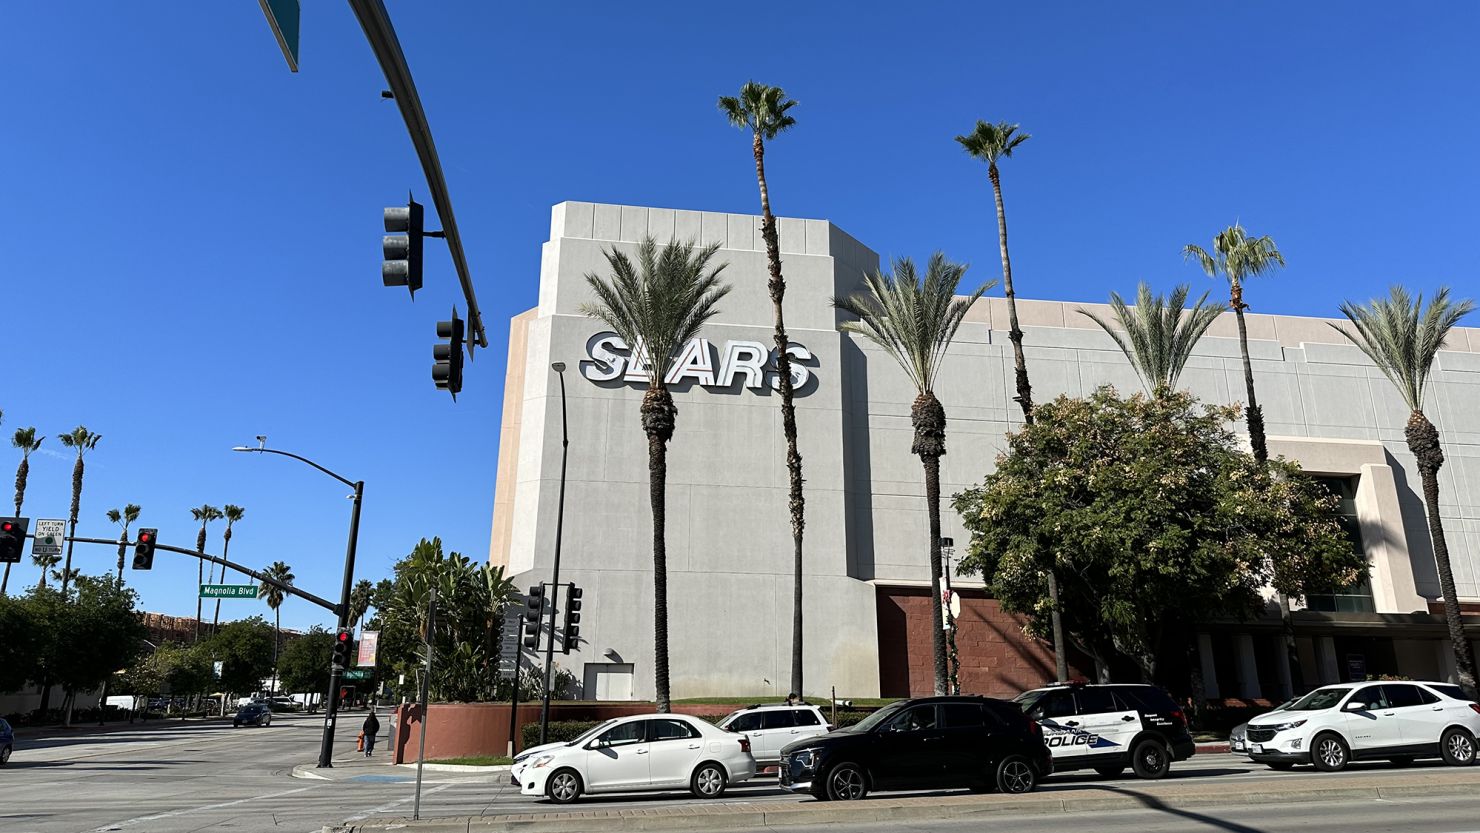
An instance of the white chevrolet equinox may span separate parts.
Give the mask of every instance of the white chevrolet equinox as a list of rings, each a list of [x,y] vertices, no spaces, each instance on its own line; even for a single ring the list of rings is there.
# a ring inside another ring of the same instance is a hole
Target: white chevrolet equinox
[[[1467,699],[1459,687],[1448,683],[1388,681],[1326,686],[1313,691],[1282,710],[1259,716],[1249,722],[1245,738],[1249,757],[1276,770],[1308,763],[1323,771],[1341,771],[1350,761],[1380,759],[1403,764],[1418,758],[1441,758],[1448,764],[1462,766],[1475,762],[1477,737],[1480,733],[1480,705]]]

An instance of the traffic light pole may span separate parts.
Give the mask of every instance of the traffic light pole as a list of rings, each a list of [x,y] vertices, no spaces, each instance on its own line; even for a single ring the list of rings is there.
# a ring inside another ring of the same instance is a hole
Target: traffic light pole
[[[556,623],[555,616],[560,584],[560,565],[568,451],[568,431],[565,388],[563,372],[566,367],[562,361],[552,365],[560,381],[562,428],[562,455],[552,576],[548,618],[549,630],[544,662],[540,739],[542,745],[547,743]]]
[[[353,581],[359,523],[364,486],[363,480],[350,484],[354,487],[353,504],[344,570],[340,605],[338,611],[338,629],[348,628],[350,603]],[[339,690],[343,669],[331,665],[326,714],[318,764],[318,768],[332,768],[332,753],[339,702]]]

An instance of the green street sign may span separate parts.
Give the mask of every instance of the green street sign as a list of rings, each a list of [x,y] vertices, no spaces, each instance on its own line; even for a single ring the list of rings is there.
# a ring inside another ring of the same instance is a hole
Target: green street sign
[[[258,598],[258,589],[256,585],[235,585],[213,584],[201,584],[200,589],[200,598],[212,598],[216,599],[231,598]]]
[[[354,668],[352,669],[347,669],[342,673],[342,678],[346,680],[366,680],[371,678],[373,669],[365,668]]]

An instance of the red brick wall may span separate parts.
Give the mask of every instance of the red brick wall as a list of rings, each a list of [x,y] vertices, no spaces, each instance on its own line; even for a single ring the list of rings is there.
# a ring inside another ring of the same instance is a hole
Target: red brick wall
[[[962,693],[1009,697],[1054,680],[1054,662],[1051,646],[1023,635],[1023,618],[1002,611],[997,602],[979,591],[958,590],[962,597],[962,611],[957,623],[957,647],[961,664],[959,680]],[[879,587],[877,597],[881,696],[921,696],[933,693],[932,626],[929,588]],[[1081,675],[1074,657],[1071,653],[1071,677]]]

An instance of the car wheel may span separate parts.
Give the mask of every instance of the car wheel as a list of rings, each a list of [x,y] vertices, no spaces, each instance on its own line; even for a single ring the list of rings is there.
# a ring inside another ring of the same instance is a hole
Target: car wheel
[[[547,797],[556,804],[569,804],[575,802],[583,791],[580,776],[574,770],[563,769],[551,774],[546,789]]]
[[[997,790],[1005,794],[1023,794],[1033,790],[1037,782],[1037,774],[1027,759],[1019,755],[1009,755],[1000,762],[996,771],[995,782]]]
[[[843,763],[833,768],[827,776],[825,788],[827,799],[844,801],[861,799],[866,795],[868,790],[866,777],[863,771],[857,764]]]
[[[697,769],[691,779],[691,791],[697,797],[703,799],[710,799],[719,798],[725,792],[727,779],[725,771],[716,763],[705,763]]]
[[[1476,756],[1476,742],[1474,737],[1468,730],[1458,727],[1452,727],[1444,733],[1441,739],[1441,754],[1446,764],[1457,766],[1467,766],[1475,762]]]
[[[1327,733],[1317,737],[1312,746],[1312,762],[1317,769],[1328,772],[1337,772],[1345,768],[1349,759],[1349,749],[1344,741],[1335,734]]]
[[[1094,768],[1096,773],[1105,778],[1115,778],[1121,776],[1125,770],[1125,766],[1102,766]]]
[[[1132,753],[1132,768],[1136,776],[1149,780],[1160,779],[1166,775],[1170,767],[1170,757],[1164,744],[1158,741],[1148,739],[1138,743]]]
[[[0,749],[0,766],[5,766],[8,762],[12,753],[12,747],[8,745]]]
[[[1265,765],[1272,770],[1279,771],[1287,771],[1292,770],[1295,764],[1292,762],[1286,762],[1281,761],[1277,762],[1269,762]]]

